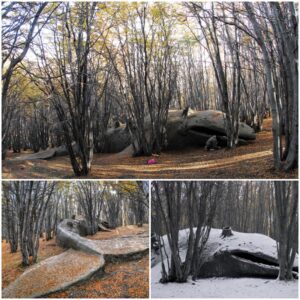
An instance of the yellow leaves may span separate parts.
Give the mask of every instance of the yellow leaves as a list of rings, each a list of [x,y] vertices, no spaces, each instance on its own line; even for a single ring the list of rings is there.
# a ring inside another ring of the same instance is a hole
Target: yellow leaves
[[[128,194],[135,192],[138,190],[138,186],[136,182],[132,181],[123,181],[118,183],[118,188],[119,188],[121,192]]]
[[[43,15],[47,15],[53,11],[59,4],[60,3],[54,2],[49,2],[44,9],[42,13]]]
[[[244,35],[242,38],[242,43],[246,45],[250,45],[252,40],[252,38],[248,35]]]
[[[159,19],[161,17],[162,13],[160,6],[151,6],[150,11],[151,16],[155,19]]]
[[[56,27],[58,31],[62,32],[64,29],[63,25],[61,24],[57,24],[57,27]]]
[[[20,101],[22,101],[22,99],[31,99],[30,101],[34,100],[32,99],[40,100],[42,96],[41,92],[38,88],[23,71],[17,70],[16,70],[13,75],[12,79],[12,83],[10,87],[10,91],[9,92],[13,94],[15,93],[19,95],[20,97]],[[32,65],[27,67],[29,68],[28,69],[32,71],[33,67]],[[25,61],[23,65],[26,65]]]
[[[108,3],[103,2],[99,2],[98,5],[98,10],[99,8],[98,13],[100,9],[100,12],[102,10],[106,10],[110,7],[106,4]]]

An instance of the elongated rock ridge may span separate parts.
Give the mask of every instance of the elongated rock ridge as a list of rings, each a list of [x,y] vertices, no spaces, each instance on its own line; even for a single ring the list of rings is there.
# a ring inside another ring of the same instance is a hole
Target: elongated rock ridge
[[[58,226],[56,240],[58,245],[67,249],[65,252],[47,259],[30,267],[20,276],[6,288],[2,292],[2,298],[32,298],[43,297],[52,293],[64,290],[72,285],[90,278],[94,276],[101,276],[104,272],[105,261],[128,260],[135,259],[143,255],[148,253],[148,233],[136,235],[131,235],[103,240],[91,240],[85,237],[87,230],[85,221],[81,220],[65,219]]]
[[[230,236],[224,236],[222,229],[211,229],[210,234],[201,256],[201,263],[198,268],[196,277],[200,278],[221,277],[249,277],[272,278],[277,278],[279,271],[279,266],[277,254],[277,245],[275,240],[263,234],[251,233],[245,233],[233,231]],[[179,234],[179,246],[181,255],[184,256],[187,250],[189,229],[182,229]],[[161,260],[159,251],[152,246],[152,267],[155,267]],[[171,252],[166,235],[163,239],[166,246],[166,251],[163,255],[164,260],[171,256]],[[296,278],[298,277],[298,255],[296,255],[293,266],[293,273]]]
[[[185,117],[182,110],[170,110],[168,113],[168,118],[166,126],[166,131],[167,143],[166,147],[168,150],[181,149],[192,146],[199,147],[204,147],[211,136],[216,136],[219,146],[226,146],[227,142],[226,132],[225,115],[223,112],[215,110],[195,111],[190,109]],[[132,144],[128,127],[122,124],[119,127],[107,129],[103,143],[103,147],[102,152],[107,153],[125,153],[129,155],[134,154],[134,148]],[[66,155],[69,153],[64,145],[59,147],[46,149],[34,154],[24,155],[14,158],[18,160],[51,159],[53,157]],[[255,140],[256,136],[253,128],[240,121],[239,126],[238,144],[243,145],[247,144],[249,140]],[[149,118],[145,118],[146,138],[148,140],[151,127],[151,123]],[[74,143],[73,147],[76,152],[77,147]]]

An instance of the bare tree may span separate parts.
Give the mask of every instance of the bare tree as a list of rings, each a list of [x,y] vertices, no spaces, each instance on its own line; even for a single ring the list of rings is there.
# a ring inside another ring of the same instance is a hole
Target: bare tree
[[[132,137],[132,141],[136,155],[144,154],[149,155],[153,152],[160,153],[162,149],[166,146],[166,127],[169,105],[175,94],[176,90],[177,70],[176,53],[176,49],[171,40],[173,22],[165,18],[166,11],[166,7],[159,4],[160,10],[157,10],[157,14],[153,16],[148,4],[143,3],[131,11],[127,11],[128,17],[123,27],[119,23],[117,27],[117,32],[120,45],[120,56],[113,59],[116,72],[119,80],[120,94],[127,109],[127,121]],[[123,70],[120,70],[117,66],[119,60]]]
[[[185,282],[191,273],[196,279],[198,266],[201,264],[201,254],[204,246],[208,238],[216,209],[217,199],[220,194],[221,183],[216,184],[212,182],[153,182],[152,188],[153,194],[153,200],[155,215],[155,222],[160,222],[160,226],[164,229],[171,252],[171,259],[167,258],[168,270],[164,264],[164,249],[163,241],[159,241],[160,252],[162,256],[162,268],[163,272],[161,282],[175,281],[178,282]],[[186,227],[188,228],[187,250],[184,261],[179,254],[179,230]]]
[[[253,4],[244,2],[248,17],[253,27],[256,42],[261,48],[264,60],[264,64],[267,81],[268,95],[272,109],[273,131],[274,144],[273,148],[274,164],[275,169],[278,170],[282,167],[282,160],[286,159],[286,163],[284,167],[287,170],[294,168],[298,163],[298,139],[294,136],[298,136],[298,83],[298,51],[298,38],[297,30],[298,24],[293,3],[277,4],[261,4],[262,8],[258,12],[255,8]],[[291,79],[284,81],[280,84],[277,76],[276,67],[276,57],[274,57],[274,48],[278,53],[278,62],[281,67],[281,76]],[[266,22],[259,21],[257,15],[261,18],[268,18],[273,29],[275,43],[271,39]],[[284,155],[282,153],[281,139],[283,122],[285,123],[284,129],[286,136],[286,147]],[[283,18],[283,9],[287,17]],[[285,121],[283,121],[283,116],[285,117]]]
[[[274,189],[275,194],[274,201],[275,199],[276,221],[276,226],[278,234],[278,259],[280,268],[279,277],[278,275],[279,280],[289,280],[293,279],[292,271],[296,253],[298,248],[297,243],[295,237],[297,234],[298,203],[298,182],[274,181],[275,191]]]
[[[90,172],[94,149],[93,132],[93,124],[97,102],[103,95],[107,74],[106,70],[101,75],[103,59],[101,55],[95,56],[96,47],[97,41],[101,38],[95,38],[92,32],[93,25],[95,21],[97,3],[78,3],[70,8],[69,3],[61,5],[61,16],[56,18],[56,23],[50,29],[53,33],[53,45],[55,50],[53,60],[48,54],[41,37],[39,56],[41,60],[38,65],[38,69],[43,77],[38,77],[33,74],[31,74],[35,82],[49,99],[57,114],[58,119],[64,135],[64,141],[67,148],[74,173],[78,176],[86,175]],[[102,83],[98,84],[99,78]]]
[[[16,181],[10,183],[7,187],[7,201],[9,201],[11,206],[15,208],[18,221],[18,232],[20,249],[22,254],[22,264],[27,267],[30,263],[28,258],[32,255],[32,262],[35,263],[37,259],[40,235],[42,231],[42,225],[44,220],[47,207],[52,195],[55,185],[54,181],[52,183],[37,181]]]
[[[227,53],[224,45],[223,50],[220,46],[220,34],[216,17],[214,3],[211,4],[211,10],[204,10],[202,4],[194,3],[190,3],[188,7],[197,20],[201,28],[207,46],[207,50],[211,59],[218,86],[219,93],[221,100],[223,110],[225,114],[225,123],[227,139],[227,146],[231,148],[236,146],[238,142],[239,124],[239,114],[241,98],[241,66],[239,54],[240,48],[238,41],[239,34],[237,28],[234,29],[233,36],[230,28],[225,24],[225,30],[226,42],[230,51]],[[230,55],[232,62],[231,71],[226,69],[229,63],[225,61],[227,54]],[[235,5],[232,3],[232,16],[235,24],[236,18]],[[224,52],[223,62],[222,60],[222,49]],[[231,78],[227,75],[231,72]],[[232,86],[230,89],[230,82],[232,82]]]
[[[8,241],[10,245],[10,249],[11,253],[13,253],[17,252],[18,248],[18,233],[19,235],[18,221],[15,201],[12,201],[11,198],[10,192],[10,188],[9,184],[5,183],[3,183],[3,194],[2,203],[3,203],[2,207],[4,214],[5,220],[5,224],[2,224],[2,228],[6,228],[6,232],[4,235],[2,231],[2,233]]]
[[[27,53],[34,39],[48,21],[58,5],[55,5],[47,14],[44,20],[39,24],[40,19],[48,4],[47,2],[41,3],[27,3],[14,2],[10,3],[5,3],[2,7],[2,19],[3,23],[2,30],[2,99],[2,115],[4,122],[2,122],[2,147],[3,159],[5,156],[5,152],[7,148],[7,142],[13,111],[13,98],[9,94],[9,88],[14,72]]]
[[[105,187],[101,186],[98,182],[78,182],[78,187],[76,195],[77,196],[77,200],[82,209],[86,221],[88,226],[88,234],[93,235],[98,231],[98,224],[103,204],[103,195],[105,191]]]

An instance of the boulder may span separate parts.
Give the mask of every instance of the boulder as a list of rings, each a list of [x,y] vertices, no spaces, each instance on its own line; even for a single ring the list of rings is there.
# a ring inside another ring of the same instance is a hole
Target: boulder
[[[276,241],[266,235],[253,233],[242,233],[233,231],[224,235],[224,229],[220,235],[214,230],[213,230],[207,244],[204,249],[203,254],[203,263],[198,271],[198,278],[213,277],[260,277],[277,278],[279,271],[279,267],[277,255],[277,248]],[[295,272],[298,268],[298,257],[296,257],[294,264]]]
[[[131,144],[130,135],[128,128],[123,124],[119,124],[121,125],[119,127],[109,128],[106,133],[105,136],[105,140],[103,152],[106,153],[116,153],[120,152],[128,146]]]
[[[132,259],[136,259],[136,258],[148,253],[149,249],[149,233],[141,234],[128,235],[115,238],[108,239],[102,240],[93,240],[94,248],[98,253],[102,253],[104,256],[106,261],[128,260]]]
[[[66,219],[59,223],[57,229],[57,233],[56,240],[58,245],[65,248],[72,248],[78,250],[95,254],[103,255],[111,257],[127,256],[134,255],[137,253],[143,253],[148,250],[149,246],[148,239],[148,233],[141,235],[130,235],[114,238],[102,240],[93,240],[83,237],[86,228],[85,222],[82,220]]]
[[[277,278],[279,271],[279,267],[277,255],[277,248],[276,241],[266,235],[253,233],[243,233],[234,231],[230,231],[231,235],[225,233],[220,229],[211,229],[209,238],[203,250],[201,258],[201,265],[199,266],[197,274],[198,278],[219,277],[256,277]],[[179,245],[181,257],[184,257],[187,249],[188,230],[180,230],[179,239]],[[160,256],[154,251],[152,251],[152,265],[156,266],[161,260]],[[298,255],[295,256],[294,267],[295,277],[297,277],[298,267]],[[166,247],[166,254],[170,257],[170,250],[166,236],[163,236]]]
[[[180,149],[192,146],[204,147],[208,139],[215,135],[219,146],[226,146],[227,140],[225,126],[225,114],[220,111],[213,110],[199,111],[194,111],[189,109],[184,116],[182,110],[170,110],[168,114],[168,119],[166,128],[167,134],[167,149],[171,150],[176,149]],[[111,128],[107,130],[106,139],[108,144],[104,152],[121,152],[133,154],[133,148],[130,144],[130,135],[128,130],[123,124],[123,127],[115,128]],[[250,140],[254,140],[256,137],[254,130],[249,126],[242,122],[239,122],[239,144],[244,145]],[[150,120],[148,116],[145,120],[145,127],[150,129]],[[146,139],[150,135],[146,133]]]
[[[98,225],[98,230],[100,231],[104,231],[109,232],[112,230],[107,226],[106,226],[105,222],[99,222]]]
[[[167,143],[167,149],[171,150],[184,148],[192,146],[204,147],[206,143],[212,136],[216,136],[217,140],[219,146],[226,146],[227,140],[225,126],[225,114],[220,111],[213,110],[194,111],[190,109],[184,112],[181,110],[170,110],[168,114],[168,119],[166,127]],[[118,153],[122,155],[130,155],[134,154],[134,148],[132,144],[129,129],[125,124],[119,124],[107,130],[105,134],[103,148],[102,152],[107,153]],[[52,148],[32,154],[19,156],[16,160],[50,159],[55,156],[63,156],[68,154],[67,147],[63,145],[59,147]],[[245,145],[250,140],[254,140],[256,137],[254,130],[249,126],[242,122],[239,123],[239,145]],[[149,140],[150,132],[150,120],[148,116],[145,120],[145,128],[149,128],[146,132],[146,139]],[[73,149],[78,153],[78,146],[73,142]],[[135,141],[135,145],[138,143]]]
[[[212,136],[216,135],[219,146],[225,146],[227,141],[225,126],[225,114],[219,111],[212,110],[200,111],[191,111],[186,118],[182,118],[182,111],[173,110],[169,111],[167,126],[167,133],[168,149],[180,149],[189,146],[195,146],[204,147],[208,139]],[[240,122],[239,139],[246,140],[254,140],[256,137],[254,130],[249,126]]]
[[[28,160],[45,159],[49,159],[55,156],[56,150],[55,148],[50,148],[48,149],[39,151],[39,152],[27,155],[23,155],[15,158],[15,160]]]
[[[216,135],[214,135],[210,137],[206,142],[205,146],[205,150],[209,151],[210,150],[214,150],[219,149],[218,142]]]

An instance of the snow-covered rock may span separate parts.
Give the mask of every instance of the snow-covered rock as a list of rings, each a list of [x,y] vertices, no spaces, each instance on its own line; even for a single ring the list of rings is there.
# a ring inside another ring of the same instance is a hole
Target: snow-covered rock
[[[151,297],[154,298],[298,298],[298,280],[287,282],[283,282],[275,279],[255,278],[248,275],[240,275],[240,278],[231,278],[230,275],[225,274],[221,277],[212,276],[208,278],[201,278],[194,281],[189,277],[187,283],[173,283],[163,284],[158,281],[161,279],[161,260],[159,255],[152,251],[151,264]],[[243,233],[233,231],[233,236],[221,238],[222,229],[211,229],[210,235],[203,253],[204,266],[207,265],[217,257],[236,251],[250,253],[256,256],[263,254],[269,264],[269,262],[277,261],[277,254],[276,241],[265,235],[253,233]],[[179,233],[180,257],[184,260],[187,248],[187,242],[189,230],[183,229]],[[163,258],[166,264],[167,259],[166,254],[170,259],[170,250],[166,236],[163,236],[163,242],[165,243],[166,253]],[[298,267],[298,254],[294,262],[294,266]],[[241,260],[246,260],[245,265],[248,265],[247,259],[241,258]],[[253,262],[259,266],[261,263]],[[222,264],[222,260],[218,263]],[[220,269],[223,269],[221,264]]]
[[[209,237],[202,254],[202,263],[198,270],[198,277],[217,277],[221,276],[238,277],[244,276],[267,277],[277,277],[279,269],[277,259],[277,248],[276,241],[266,235],[254,233],[243,233],[234,231],[232,236],[224,238],[221,237],[222,230],[218,229],[211,229]],[[189,230],[180,230],[179,237],[180,254],[183,261],[186,252]],[[152,266],[156,265],[160,260],[160,256],[152,252]],[[166,252],[170,259],[170,250],[166,236],[163,239],[166,246]],[[297,254],[294,263],[295,271],[298,271],[298,256]]]

